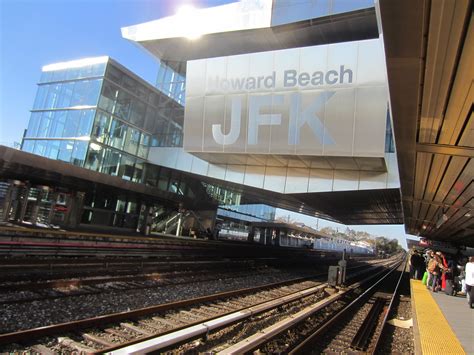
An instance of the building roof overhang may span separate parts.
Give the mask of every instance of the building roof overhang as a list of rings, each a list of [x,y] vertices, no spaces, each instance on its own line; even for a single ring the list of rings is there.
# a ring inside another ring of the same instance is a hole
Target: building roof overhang
[[[145,201],[150,201],[159,200],[171,206],[177,207],[181,202],[186,208],[193,209],[213,209],[217,208],[217,203],[209,203],[209,202],[182,196],[140,183],[125,180],[119,177],[93,171],[64,162],[43,157],[15,149],[10,148],[0,145],[0,178],[7,179],[27,181],[35,185],[45,185],[66,188],[76,191],[91,191],[97,189],[101,189],[111,191],[117,194],[122,194],[132,195],[140,198]]]
[[[364,9],[276,26],[270,26],[270,22],[263,24],[259,27],[239,29],[233,26],[231,30],[207,33],[196,39],[189,39],[177,32],[177,36],[165,35],[156,35],[164,24],[158,20],[148,23],[122,28],[122,36],[141,45],[154,56],[167,62],[176,71],[184,70],[184,66],[178,64],[189,60],[241,54],[333,43],[378,38],[378,30],[374,7]]]

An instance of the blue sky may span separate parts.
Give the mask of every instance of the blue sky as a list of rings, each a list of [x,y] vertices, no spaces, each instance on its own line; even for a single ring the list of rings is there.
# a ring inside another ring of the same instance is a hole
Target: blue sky
[[[156,61],[144,50],[121,37],[120,28],[174,14],[181,5],[192,4],[196,7],[205,7],[231,2],[231,0],[76,0],[0,0],[0,144],[10,145],[15,141],[20,142],[29,118],[29,111],[32,107],[42,67],[48,64],[88,57],[108,55],[116,60],[146,80],[154,83],[157,67]]]
[[[181,5],[192,4],[196,7],[207,7],[232,2],[236,0],[62,0],[0,0],[0,144],[11,146],[15,142],[20,142],[29,119],[29,111],[32,107],[42,66],[53,63],[89,57],[108,55],[149,82],[154,83],[157,67],[156,61],[144,50],[121,37],[120,28],[174,14]],[[405,247],[405,235],[403,225],[389,226],[349,226],[354,229],[367,231],[371,234],[399,239]],[[315,218],[292,213],[290,218],[314,227],[317,223]],[[319,228],[331,223],[319,220]],[[278,214],[287,216],[288,212],[280,210]]]

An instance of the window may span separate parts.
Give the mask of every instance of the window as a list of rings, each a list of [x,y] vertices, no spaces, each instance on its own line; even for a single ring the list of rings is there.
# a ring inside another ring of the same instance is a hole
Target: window
[[[87,149],[88,143],[84,141],[75,141],[74,147],[73,149],[71,163],[78,166],[83,166]]]
[[[34,149],[35,140],[26,140],[26,138],[23,142],[22,149],[24,151],[32,153]]]
[[[98,112],[95,121],[94,126],[92,132],[92,136],[95,137],[97,141],[106,144],[108,144],[110,128],[110,125],[112,120],[110,116],[101,112]]]
[[[43,112],[41,116],[41,120],[38,131],[37,137],[47,137],[52,123],[52,112]]]
[[[128,131],[127,138],[125,143],[124,150],[125,150],[131,154],[136,155],[137,153],[138,146],[140,141],[140,132],[137,130],[130,127],[129,126]]]
[[[68,111],[65,126],[64,128],[63,137],[77,137],[78,128],[80,123],[81,111],[77,110],[70,110],[72,111]]]
[[[113,113],[115,108],[115,101],[118,95],[118,88],[115,86],[107,82],[105,82],[103,86],[102,92],[99,103],[99,107],[106,111],[110,113]]]
[[[44,104],[42,107],[38,107],[40,108],[45,108],[43,109],[50,108],[56,108],[58,104],[58,100],[60,95],[61,88],[61,84],[51,84],[46,86],[48,88],[48,92],[47,92]]]
[[[70,162],[71,160],[72,153],[74,146],[74,141],[61,141],[57,160],[61,160],[66,162]]]
[[[135,159],[125,154],[121,156],[121,159],[120,166],[118,175],[123,179],[126,180],[131,181],[133,177],[135,161]]]
[[[133,178],[132,181],[135,182],[141,183],[142,181],[143,176],[144,162],[140,160],[137,159],[134,170]]]
[[[117,99],[117,101],[114,113],[116,116],[124,120],[128,121],[131,107],[132,97],[128,94],[122,91],[119,91]]]
[[[112,65],[109,65],[106,73],[107,78],[113,81],[119,85],[121,84],[123,74],[116,68]]]
[[[35,109],[39,109],[43,108],[45,104],[45,100],[49,89],[48,85],[40,85],[38,89],[33,107]]]
[[[85,168],[96,171],[99,171],[102,163],[104,150],[102,146],[96,143],[92,142],[89,144],[89,148],[86,161]]]
[[[110,145],[118,149],[123,149],[124,144],[127,131],[127,126],[123,123],[115,119],[113,119],[110,128]]]
[[[61,92],[58,103],[57,107],[61,107],[61,108],[70,106],[72,96],[73,96],[74,87],[74,83],[72,82],[68,82],[70,83],[65,83],[61,84]]]
[[[116,151],[111,149],[106,149],[102,166],[101,172],[105,173],[110,175],[117,176],[119,170],[121,154]]]
[[[142,133],[140,141],[140,143],[137,155],[140,157],[145,158],[147,157],[148,152],[148,148],[150,141],[150,136]]]
[[[78,137],[89,136],[91,135],[91,131],[95,110],[82,110],[81,113],[80,121],[78,129],[78,134],[77,132]]]
[[[140,101],[136,100],[134,100],[130,117],[130,122],[135,125],[141,128],[144,126],[144,122],[146,113],[146,105]]]
[[[50,137],[63,137],[63,135],[67,118],[67,111],[61,111],[63,110],[59,111],[55,111],[53,115],[53,125],[50,132]]]
[[[42,113],[40,112],[33,112],[30,117],[28,128],[26,134],[27,137],[38,137],[38,129],[41,122],[41,117]]]

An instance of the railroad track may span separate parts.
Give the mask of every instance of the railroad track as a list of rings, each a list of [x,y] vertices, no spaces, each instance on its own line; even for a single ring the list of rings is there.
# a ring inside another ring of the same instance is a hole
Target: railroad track
[[[30,351],[43,353],[60,352],[66,353],[75,351],[94,352],[99,353],[113,351],[135,344],[165,337],[166,347],[172,347],[193,339],[202,337],[231,323],[242,322],[269,312],[277,313],[286,308],[298,309],[309,303],[320,302],[341,297],[340,292],[332,293],[327,291],[326,285],[318,281],[305,279],[292,280],[264,286],[222,293],[179,302],[175,302],[133,311],[12,333],[0,335],[0,344],[9,344],[0,351]]]
[[[230,270],[210,273],[209,269],[180,272],[154,273],[150,274],[134,275],[116,277],[108,276],[110,277],[61,280],[4,285],[0,286],[0,305],[34,302],[70,297],[75,297],[87,295],[93,295],[140,290],[158,288],[168,286],[174,286],[200,282],[223,281],[233,279],[248,277],[256,273],[264,275],[277,274],[278,270],[256,267],[251,267],[244,270]]]
[[[50,280],[41,280],[46,275],[41,275],[40,279],[27,281],[21,280],[14,282],[3,282],[0,286],[0,305],[25,303],[62,298],[98,294],[114,293],[118,291],[125,291],[156,288],[173,285],[180,285],[199,282],[219,281],[246,277],[254,274],[267,275],[281,271],[268,267],[278,260],[265,259],[261,260],[249,259],[250,260],[231,261],[227,260],[219,261],[200,261],[167,263],[166,270],[170,270],[172,265],[176,271],[144,273],[135,272],[131,274],[116,275],[116,271],[108,269],[109,275],[75,277],[69,278],[54,278],[61,275],[50,275]],[[352,269],[368,267],[364,264],[351,266]],[[77,266],[68,262],[67,267],[81,268],[81,263]],[[27,278],[36,278],[30,275],[23,275]],[[140,269],[145,270],[144,261]],[[90,262],[86,265],[97,265]],[[156,261],[148,266],[156,265]],[[199,270],[196,270],[196,265],[199,265]],[[217,267],[222,270],[216,272]],[[113,277],[109,274],[113,272]]]

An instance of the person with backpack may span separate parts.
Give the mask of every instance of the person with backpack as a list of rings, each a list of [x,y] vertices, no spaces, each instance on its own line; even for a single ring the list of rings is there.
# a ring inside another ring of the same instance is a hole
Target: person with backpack
[[[432,272],[434,269],[435,264],[434,263],[434,251],[430,250],[426,253],[426,271],[428,274],[426,285],[428,289],[431,287],[432,283],[433,276]]]
[[[440,288],[441,287],[440,282],[441,280],[440,275],[443,270],[445,270],[441,257],[441,251],[440,253],[439,251],[435,253],[433,257],[430,261],[428,266],[428,270],[432,276],[431,279],[431,288],[432,292],[437,292]]]

